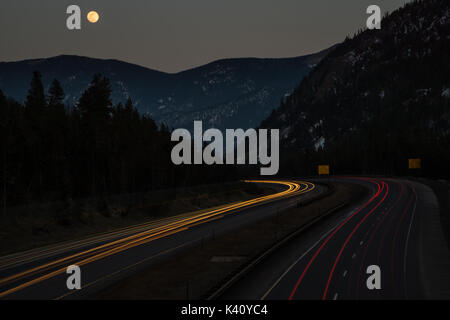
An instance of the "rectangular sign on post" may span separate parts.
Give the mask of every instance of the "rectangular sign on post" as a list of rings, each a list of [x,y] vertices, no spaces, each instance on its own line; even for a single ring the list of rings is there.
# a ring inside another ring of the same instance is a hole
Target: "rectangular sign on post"
[[[421,164],[421,159],[409,159],[409,169],[421,169],[422,165]]]
[[[319,165],[318,167],[318,171],[319,175],[329,175],[330,173],[330,166],[328,165]]]

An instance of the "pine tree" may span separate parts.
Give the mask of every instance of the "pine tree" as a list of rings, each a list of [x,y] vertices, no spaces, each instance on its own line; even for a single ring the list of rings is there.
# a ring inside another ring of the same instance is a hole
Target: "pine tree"
[[[43,115],[44,109],[46,106],[46,101],[40,72],[35,71],[32,78],[30,87],[25,103],[25,109],[26,115],[28,119],[27,120],[36,125],[38,125]]]
[[[53,192],[63,193],[65,198],[69,192],[66,184],[67,178],[67,172],[65,164],[67,160],[67,150],[66,152],[69,126],[68,118],[64,102],[65,95],[60,83],[55,79],[49,88],[47,97],[48,105],[45,130],[46,139],[45,143],[46,149],[45,148],[46,162],[50,172],[47,176],[49,180],[49,186]]]
[[[7,103],[6,98],[0,89],[0,136],[2,137],[1,152],[1,163],[2,177],[1,181],[2,199],[3,214],[6,215],[7,199],[7,158],[8,138],[8,134],[7,130],[9,125],[8,120]]]
[[[210,182],[219,179],[232,179],[234,174],[227,174],[229,169],[220,170],[203,167],[176,167],[171,164],[170,155],[171,151],[170,130],[165,124],[159,127],[149,115],[140,115],[131,99],[113,108],[111,104],[109,80],[100,76],[95,76],[92,82],[82,95],[77,105],[71,109],[64,105],[64,92],[59,82],[54,79],[45,97],[40,74],[34,73],[25,105],[6,98],[0,90],[0,206],[4,208],[11,205],[43,201],[66,200],[70,198],[97,197],[104,205],[106,195],[140,192],[155,189],[173,187],[180,183],[188,185]]]
[[[45,122],[44,120],[45,116],[46,100],[40,73],[36,70],[33,74],[27,97],[25,103],[24,109],[27,132],[25,132],[28,146],[26,149],[28,153],[27,158],[31,165],[27,166],[28,170],[29,184],[28,190],[32,188],[34,184],[38,184],[40,198],[42,201],[44,177],[43,171],[45,167],[45,163],[43,161],[43,143],[45,139],[44,135]]]
[[[80,114],[81,122],[86,150],[89,155],[85,160],[89,168],[91,185],[91,194],[95,195],[106,192],[106,180],[108,169],[108,142],[110,139],[110,134],[109,129],[111,122],[112,104],[110,96],[111,92],[110,84],[108,79],[97,74],[94,77],[88,89],[84,92],[79,101],[77,107]]]
[[[88,89],[84,92],[79,101],[77,108],[79,109],[82,120],[89,126],[92,128],[105,125],[110,120],[110,116],[112,111],[111,92],[110,84],[108,79],[97,74],[94,77]]]
[[[63,106],[64,104],[64,96],[65,98],[64,92],[58,80],[54,79],[50,88],[48,92],[48,98],[47,96],[48,105],[52,107],[56,107]]]

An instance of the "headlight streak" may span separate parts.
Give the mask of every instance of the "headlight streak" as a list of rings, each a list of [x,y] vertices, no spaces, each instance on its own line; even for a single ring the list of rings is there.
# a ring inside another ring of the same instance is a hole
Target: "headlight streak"
[[[67,267],[72,264],[80,266],[99,260],[131,248],[187,230],[190,228],[222,218],[232,213],[235,213],[244,208],[248,208],[277,200],[302,194],[311,191],[315,189],[315,185],[311,183],[301,181],[297,182],[264,180],[246,180],[245,183],[259,183],[284,185],[289,188],[282,192],[235,203],[208,210],[202,210],[195,213],[187,214],[182,214],[172,219],[179,219],[174,221],[170,220],[166,225],[156,227],[121,239],[115,240],[87,250],[61,258],[7,277],[0,280],[0,286],[5,286],[47,271],[50,272],[6,290],[0,293],[0,298],[65,272]],[[148,225],[155,225],[152,222]]]

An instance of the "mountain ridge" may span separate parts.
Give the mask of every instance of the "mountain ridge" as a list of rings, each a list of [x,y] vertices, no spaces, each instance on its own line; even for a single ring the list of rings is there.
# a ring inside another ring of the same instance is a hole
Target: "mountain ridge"
[[[442,159],[450,158],[450,64],[448,60],[450,53],[450,2],[441,0],[413,1],[383,18],[381,30],[367,30],[359,32],[336,47],[308,74],[290,96],[262,123],[262,127],[280,129],[282,138],[281,145],[285,152],[286,168],[291,168],[303,158],[306,173],[310,174],[317,171],[316,165],[320,163],[331,163],[334,172],[345,174],[350,173],[411,174],[407,165],[409,158],[421,158],[429,175],[449,175],[449,170]],[[430,156],[437,153],[438,149],[441,159]]]
[[[282,97],[292,90],[310,70],[315,63],[325,56],[329,49],[316,53],[304,56],[288,58],[242,58],[220,59],[201,66],[176,73],[166,73],[115,59],[99,59],[73,55],[63,55],[47,58],[25,60],[13,62],[0,62],[0,89],[7,95],[21,102],[25,99],[32,72],[36,70],[41,72],[44,86],[47,90],[53,79],[58,79],[66,93],[65,104],[75,105],[82,92],[86,89],[95,73],[100,73],[111,80],[113,103],[123,102],[130,96],[140,112],[149,115],[158,122],[164,122],[171,127],[190,127],[194,120],[203,120],[206,126],[222,128],[231,127],[255,127],[276,107]]]

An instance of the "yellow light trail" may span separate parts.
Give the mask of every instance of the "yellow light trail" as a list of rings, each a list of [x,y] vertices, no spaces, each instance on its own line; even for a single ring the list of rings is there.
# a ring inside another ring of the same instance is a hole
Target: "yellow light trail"
[[[184,231],[196,226],[219,219],[230,213],[238,211],[242,209],[251,207],[283,198],[299,195],[314,190],[315,185],[308,182],[273,181],[267,180],[246,180],[247,183],[257,183],[285,185],[289,188],[281,192],[245,201],[242,201],[208,210],[202,210],[197,212],[179,215],[173,218],[167,219],[168,223],[150,229],[121,239],[115,240],[99,246],[53,261],[44,264],[2,279],[0,279],[0,286],[12,283],[33,275],[47,271],[53,268],[59,269],[55,270],[0,293],[0,298],[65,272],[67,267],[72,264],[80,266],[99,260],[112,255],[137,246]],[[147,225],[152,227],[156,222],[152,222]],[[74,263],[68,263],[77,259],[82,259]],[[135,228],[141,228],[147,226],[144,224]],[[136,230],[131,227],[129,231]],[[64,263],[65,267],[59,268]],[[66,245],[70,248],[70,244]]]

